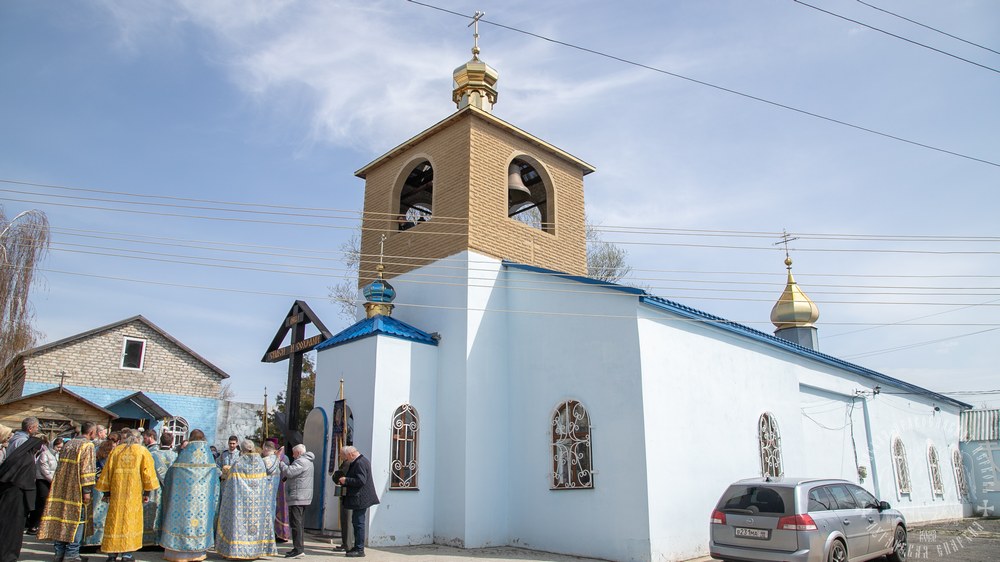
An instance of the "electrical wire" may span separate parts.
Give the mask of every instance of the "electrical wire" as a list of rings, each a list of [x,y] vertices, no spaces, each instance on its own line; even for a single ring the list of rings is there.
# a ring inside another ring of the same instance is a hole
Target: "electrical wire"
[[[962,42],[991,52],[996,54],[1000,54],[1000,52],[991,48],[975,42],[970,41],[939,29],[922,23],[893,12],[863,1],[864,0],[855,0],[858,2],[871,8],[922,27]]]
[[[868,24],[861,22],[819,7],[800,0],[791,0],[796,3],[835,17],[867,28],[938,53],[967,63],[990,71],[1000,73],[1000,70],[971,60],[902,36]]]
[[[694,78],[585,47],[558,40],[511,26],[480,18],[478,21],[563,46],[662,74],[670,76],[769,105],[871,134],[927,149],[978,162],[1000,168],[1000,163],[912,140],[806,110]],[[467,19],[473,19],[468,15],[415,0],[406,0],[411,3]]]
[[[947,341],[968,337],[998,330],[1000,327],[995,327],[977,331],[928,341],[918,342],[896,347],[847,355],[842,358],[847,359],[852,359],[865,358],[877,355],[910,349]]]

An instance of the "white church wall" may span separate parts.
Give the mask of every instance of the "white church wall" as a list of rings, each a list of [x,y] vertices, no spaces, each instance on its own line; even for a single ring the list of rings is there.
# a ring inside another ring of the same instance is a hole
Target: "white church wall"
[[[510,480],[510,543],[540,550],[561,552],[615,560],[649,560],[646,480],[643,476],[644,457],[642,419],[643,407],[639,374],[637,333],[634,318],[634,297],[618,291],[562,281],[553,276],[510,268],[502,280],[508,285],[509,316],[510,405],[508,433],[513,441],[507,466]],[[590,414],[593,465],[595,472],[593,489],[553,490],[552,416],[558,404],[569,399],[580,401]]]
[[[724,489],[735,480],[761,476],[757,426],[761,414],[768,411],[778,420],[786,474],[800,462],[787,452],[796,449],[802,438],[798,428],[797,381],[792,370],[752,342],[680,317],[640,309],[639,331],[641,346],[646,442],[650,540],[653,560],[679,560],[707,554],[709,517]]]
[[[377,336],[376,362],[376,391],[373,411],[375,422],[372,437],[370,458],[372,462],[374,481],[381,503],[370,510],[371,525],[368,541],[371,546],[394,546],[432,543],[434,534],[434,500],[436,493],[436,467],[437,443],[435,434],[437,405],[436,401],[437,347],[386,336]],[[418,485],[414,490],[390,490],[393,440],[392,420],[397,408],[408,403],[416,410],[419,424],[418,441]]]
[[[840,478],[858,483],[874,493],[874,481],[871,477],[867,435],[868,431],[863,398],[800,384],[800,399],[801,419],[805,444],[820,445],[810,447],[805,458],[805,474],[833,478]],[[862,481],[857,467],[864,467],[868,474]]]
[[[371,426],[375,372],[376,363],[374,359],[376,350],[375,338],[367,338],[317,352],[315,402],[329,408],[339,398],[340,380],[344,378],[345,400],[354,418],[354,443],[361,453],[370,458]],[[325,494],[324,529],[339,529],[339,499],[334,495],[335,486],[326,486]],[[369,420],[367,425],[363,425],[363,420]],[[327,414],[332,416],[332,410]]]
[[[435,542],[471,548],[508,544],[508,478],[506,460],[510,454],[509,443],[505,433],[497,431],[497,423],[508,416],[507,317],[504,291],[496,289],[496,279],[501,269],[500,261],[470,252],[461,253],[393,278],[391,282],[400,296],[394,316],[425,331],[441,333],[442,337],[438,347],[438,439],[437,480],[448,484],[437,488],[435,503],[434,524]],[[421,306],[407,307],[404,303],[417,303]]]

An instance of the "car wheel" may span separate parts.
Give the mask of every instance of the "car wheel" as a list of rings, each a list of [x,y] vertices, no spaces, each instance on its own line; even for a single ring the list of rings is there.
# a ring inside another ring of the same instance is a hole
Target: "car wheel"
[[[832,545],[827,560],[829,562],[847,562],[847,552],[845,544],[839,540],[835,540]]]
[[[906,560],[907,548],[907,533],[905,529],[902,525],[896,527],[893,540],[893,552],[886,557],[889,562],[903,562]]]

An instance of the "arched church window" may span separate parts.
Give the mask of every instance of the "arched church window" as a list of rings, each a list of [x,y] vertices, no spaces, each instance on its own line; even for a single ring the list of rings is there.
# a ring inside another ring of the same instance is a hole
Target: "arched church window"
[[[957,448],[952,449],[952,462],[954,474],[956,482],[956,488],[959,500],[968,500],[970,496],[968,483],[965,468],[960,450]]]
[[[189,426],[185,419],[181,417],[172,417],[164,421],[162,429],[162,434],[172,435],[172,446],[174,447],[180,444],[187,434]]]
[[[508,168],[508,216],[520,222],[549,233],[554,233],[551,209],[548,199],[549,191],[537,167],[526,156],[513,159]]]
[[[932,491],[936,495],[943,495],[944,491],[943,478],[941,472],[939,457],[936,447],[931,443],[927,449],[927,459]]]
[[[897,490],[899,494],[907,494],[911,493],[911,485],[905,447],[901,439],[897,437],[892,440],[892,453],[894,470],[896,478]]]
[[[433,169],[430,163],[424,160],[413,167],[408,174],[402,186],[397,214],[395,218],[395,228],[399,230],[407,230],[431,218],[433,214]]]
[[[759,448],[762,476],[779,477],[783,475],[783,471],[779,429],[775,418],[771,413],[765,412],[760,416],[758,426]]]
[[[552,417],[552,444],[553,458],[552,489],[588,489],[594,487],[592,465],[591,426],[588,412],[582,404],[574,400],[567,400],[557,407]]]
[[[392,421],[391,481],[390,489],[417,489],[419,419],[416,411],[410,404],[404,404],[395,410]]]

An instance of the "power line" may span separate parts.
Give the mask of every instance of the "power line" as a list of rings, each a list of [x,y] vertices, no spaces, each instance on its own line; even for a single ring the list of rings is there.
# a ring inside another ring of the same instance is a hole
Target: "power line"
[[[862,358],[915,348],[942,342],[977,335],[984,333],[1000,330],[1000,327],[995,327],[968,333],[926,341],[913,343],[896,347],[854,354],[844,356],[845,359],[851,359]]]
[[[923,148],[998,167],[1000,163],[915,141],[806,110],[729,88],[635,61],[589,48],[562,41],[514,27],[481,18],[479,21],[556,44],[662,74],[667,75],[738,96],[836,124]],[[467,19],[472,19],[468,15],[415,0],[406,0],[411,3]]]
[[[882,29],[847,17],[819,7],[805,2],[801,0],[792,0],[793,2],[850,22],[901,40],[924,48],[987,70],[1000,73],[1000,70],[973,61],[948,52],[890,32]]]
[[[863,1],[864,0],[856,0],[860,3],[871,8],[922,27],[965,43],[1000,55],[1000,52],[991,48],[975,42],[970,41],[939,29],[922,23],[885,9]]]

